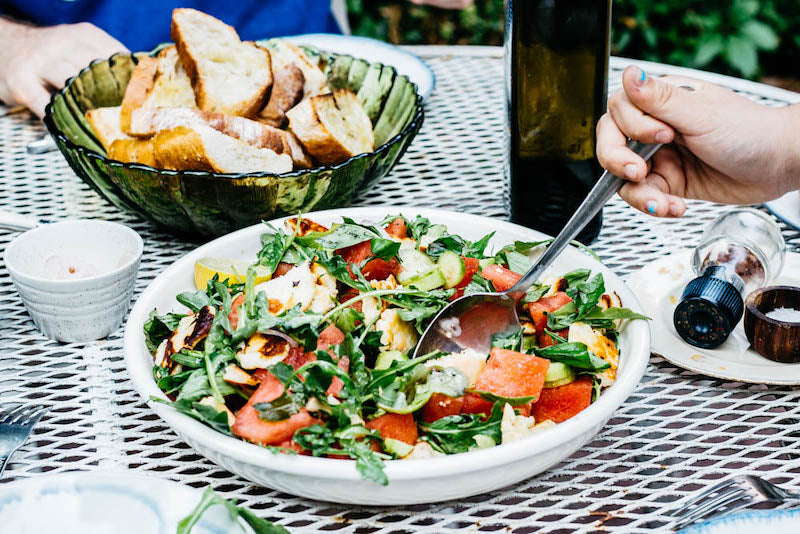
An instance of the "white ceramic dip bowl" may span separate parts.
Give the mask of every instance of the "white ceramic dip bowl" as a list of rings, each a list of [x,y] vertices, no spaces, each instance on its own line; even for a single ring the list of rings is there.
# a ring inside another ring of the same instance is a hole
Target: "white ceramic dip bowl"
[[[14,239],[5,251],[4,262],[28,312],[38,329],[47,337],[61,342],[85,342],[104,338],[120,327],[129,306],[143,249],[142,239],[135,231],[121,224],[97,220],[71,220],[40,226],[28,231]]]

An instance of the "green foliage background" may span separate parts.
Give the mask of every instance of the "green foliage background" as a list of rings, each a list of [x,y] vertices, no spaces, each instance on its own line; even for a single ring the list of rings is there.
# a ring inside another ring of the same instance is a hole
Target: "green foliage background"
[[[612,47],[613,54],[686,66],[752,78],[768,75],[798,78],[800,74],[800,0],[615,0],[613,4]],[[417,6],[404,1],[372,0],[347,0],[353,33],[406,44],[501,44],[503,31],[503,0],[476,0],[472,7],[457,12]]]

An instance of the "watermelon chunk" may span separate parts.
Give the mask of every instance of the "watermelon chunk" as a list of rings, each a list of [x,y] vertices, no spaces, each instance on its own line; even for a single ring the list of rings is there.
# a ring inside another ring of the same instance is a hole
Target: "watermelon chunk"
[[[550,365],[550,361],[536,356],[509,350],[497,348],[493,348],[490,353],[490,357],[478,377],[475,389],[482,391],[487,391],[503,397],[516,397],[539,396],[543,387],[546,373]]]
[[[408,237],[406,224],[402,217],[398,217],[388,224],[386,228],[386,231],[389,235],[399,239],[403,239]]]
[[[559,309],[570,302],[573,300],[566,292],[560,291],[550,296],[542,298],[535,302],[529,304],[528,308],[537,334],[543,334],[547,324],[547,315]]]
[[[245,299],[244,293],[241,293],[235,297],[231,303],[231,311],[228,316],[229,322],[231,326],[232,330],[236,330],[238,326],[238,322],[239,316],[238,310],[243,303]]]
[[[464,261],[465,269],[465,273],[461,282],[454,287],[455,291],[450,300],[454,300],[463,296],[464,290],[471,281],[473,277],[480,269],[480,261],[476,258],[462,256],[462,260]]]
[[[239,412],[231,429],[234,435],[261,445],[275,445],[291,439],[296,431],[318,422],[305,408],[285,420],[273,422],[265,421],[260,419],[254,405],[258,403],[270,402],[284,393],[284,386],[276,377],[268,372],[258,374],[263,378],[258,388]]]
[[[496,264],[489,264],[482,269],[481,274],[484,278],[491,281],[498,292],[506,291],[512,287],[515,283],[521,279],[522,275]]]
[[[377,430],[383,439],[394,439],[405,442],[410,445],[414,445],[418,439],[418,430],[412,414],[400,414],[388,413],[364,424],[368,429]]]
[[[386,280],[390,275],[397,276],[401,270],[401,266],[397,259],[393,258],[387,261],[379,258],[374,258],[366,263],[362,269],[362,273],[367,280],[377,280],[379,281]]]
[[[593,384],[592,379],[586,375],[568,384],[554,388],[548,388],[543,390],[539,399],[532,407],[532,414],[537,422],[548,420],[558,423],[565,421],[587,408],[591,403]]]
[[[465,397],[450,397],[440,393],[434,393],[422,409],[422,419],[426,422],[430,423],[447,416],[456,415],[462,412],[463,406],[465,401]]]
[[[317,345],[317,350],[327,350],[329,347],[339,345],[344,341],[345,337],[343,332],[333,324],[329,324],[319,335]]]

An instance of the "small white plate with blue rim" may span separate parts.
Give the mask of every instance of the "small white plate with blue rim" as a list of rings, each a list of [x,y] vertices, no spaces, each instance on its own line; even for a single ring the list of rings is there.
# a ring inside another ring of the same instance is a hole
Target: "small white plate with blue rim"
[[[652,318],[652,352],[678,366],[707,376],[744,382],[780,385],[800,385],[800,365],[775,362],[760,355],[750,346],[741,321],[724,343],[716,349],[701,349],[688,344],[677,333],[673,324],[673,313],[687,283],[695,276],[691,266],[691,250],[686,250],[657,259],[627,277],[626,281],[641,303],[647,315]],[[770,285],[800,286],[800,253],[786,253],[786,258],[782,273]]]
[[[202,491],[163,479],[119,471],[115,472],[72,472],[60,474],[36,476],[0,485],[0,532],[19,534],[116,534],[175,534],[178,522],[192,512],[199,503],[202,495]],[[230,516],[222,506],[212,506],[192,530],[192,534],[240,534],[245,531]]]
[[[286,39],[299,45],[309,45],[324,51],[340,54],[344,54],[365,60],[372,63],[377,62],[394,67],[399,74],[407,76],[409,80],[416,84],[423,101],[429,97],[435,86],[435,77],[433,72],[427,64],[418,56],[397,46],[381,41],[365,37],[318,33],[293,36]]]
[[[797,534],[800,530],[800,510],[765,510],[724,516],[699,524],[693,525],[682,530],[677,534],[752,534],[756,532],[762,532],[770,534]]]

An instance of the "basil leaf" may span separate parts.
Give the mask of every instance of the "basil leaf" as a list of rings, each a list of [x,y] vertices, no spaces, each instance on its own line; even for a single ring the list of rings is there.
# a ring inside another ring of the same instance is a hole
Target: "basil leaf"
[[[218,494],[209,485],[204,492],[200,501],[195,509],[186,517],[181,520],[177,526],[176,534],[190,534],[193,528],[200,520],[207,510],[211,507],[217,505],[224,506],[233,518],[240,517],[250,526],[255,534],[289,534],[288,530],[267,520],[260,518],[247,508],[236,506],[232,501],[228,501]]]
[[[584,316],[596,306],[605,290],[603,277],[601,273],[598,274],[584,282],[577,284],[573,289],[569,289],[568,292],[573,299],[575,303],[577,315],[577,320]]]
[[[468,242],[464,248],[461,255],[480,259],[483,258],[485,250],[489,242],[495,234],[495,232],[491,232],[483,237],[479,240],[474,242]]]
[[[526,255],[513,251],[503,252],[504,260],[510,270],[520,274],[526,273],[533,265]]]
[[[380,238],[373,238],[371,241],[371,248],[372,252],[377,258],[388,261],[395,257],[400,249],[401,243],[390,239]]]
[[[545,329],[544,332],[553,339],[557,343],[566,343],[567,339],[564,338],[552,331],[548,329]]]
[[[604,309],[596,306],[581,319],[585,322],[589,322],[598,320],[603,321],[627,319],[636,320],[651,320],[650,317],[637,313],[627,308],[615,307]]]
[[[427,248],[426,252],[432,259],[436,260],[444,251],[450,251],[460,255],[463,251],[466,245],[466,243],[461,237],[452,235],[445,235],[433,241]]]
[[[577,269],[564,274],[562,277],[566,279],[568,283],[568,287],[572,287],[578,284],[587,281],[591,273],[590,269]]]
[[[214,408],[199,403],[186,400],[177,400],[173,402],[168,401],[161,398],[151,396],[149,400],[171,406],[178,411],[196,420],[209,426],[213,429],[227,435],[232,435],[228,422],[227,414],[223,411],[218,411]]]
[[[491,345],[492,348],[497,348],[515,351],[519,350],[520,348],[522,336],[522,329],[511,332],[498,333],[492,336]]]
[[[302,410],[305,404],[293,395],[289,395],[285,390],[284,393],[272,401],[253,404],[258,414],[258,418],[263,421],[274,422],[285,420]]]
[[[431,227],[431,222],[427,218],[417,215],[413,221],[406,220],[408,233],[411,238],[418,241],[426,234]]]
[[[177,374],[169,375],[169,374],[158,379],[157,385],[164,393],[169,394],[173,393],[181,388],[192,373],[192,370],[188,370]],[[157,369],[164,369],[160,367]]]
[[[492,282],[482,277],[480,274],[476,273],[473,276],[469,284],[464,288],[464,295],[468,295],[477,293],[496,292]]]
[[[574,342],[567,342],[535,350],[536,355],[553,361],[557,361],[568,365],[575,368],[593,372],[601,371],[610,368],[610,364],[604,360],[590,353],[587,347],[584,343]]]
[[[160,316],[154,308],[143,325],[143,330],[145,338],[145,342],[150,353],[155,353],[158,347],[164,339],[169,338],[177,327],[179,322],[185,315],[172,313]]]
[[[521,302],[522,304],[532,303],[537,301],[541,299],[551,288],[547,285],[535,284],[528,289],[526,293]]]
[[[257,256],[257,260],[258,264],[265,267],[270,273],[274,272],[294,240],[296,234],[288,235],[281,231],[275,230],[273,234],[265,233],[260,236],[262,247]],[[296,227],[300,227],[300,221]]]
[[[268,368],[269,372],[275,376],[284,386],[288,385],[290,379],[294,376],[295,372],[293,367],[283,362],[279,362]]]
[[[474,390],[470,390],[471,393],[477,394],[485,400],[495,403],[499,403],[502,405],[508,404],[515,407],[524,405],[534,401],[538,398],[535,396],[509,397],[498,395],[488,391]]]

